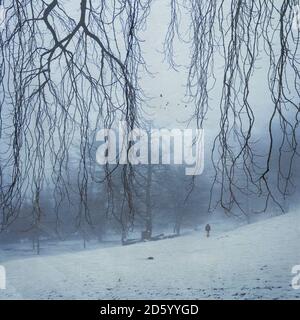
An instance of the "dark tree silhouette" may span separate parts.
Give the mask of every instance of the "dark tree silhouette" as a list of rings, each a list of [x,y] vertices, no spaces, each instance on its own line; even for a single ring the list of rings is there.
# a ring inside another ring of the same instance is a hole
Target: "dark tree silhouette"
[[[5,26],[1,33],[1,69],[0,84],[1,88],[0,129],[2,146],[0,174],[1,188],[0,199],[2,215],[0,226],[4,227],[16,219],[23,200],[27,197],[32,197],[33,209],[32,225],[37,224],[41,215],[40,195],[45,184],[52,183],[57,206],[69,195],[70,187],[68,182],[70,173],[68,169],[72,147],[76,144],[80,151],[79,163],[76,169],[77,181],[77,191],[80,197],[79,221],[82,215],[89,221],[87,202],[87,191],[90,174],[88,170],[95,129],[103,126],[109,129],[116,118],[125,119],[128,131],[139,123],[142,96],[137,79],[139,71],[145,65],[141,53],[138,34],[149,12],[151,1],[146,0],[132,1],[127,0],[103,1],[96,2],[84,0],[80,1],[80,13],[78,19],[72,18],[64,7],[63,1],[54,0],[50,2],[40,1],[5,1]],[[130,194],[130,168],[126,165],[123,170],[123,180],[129,205],[131,205]]]
[[[24,199],[31,199],[33,207],[32,226],[37,227],[42,213],[40,199],[45,185],[52,186],[57,216],[61,206],[73,191],[80,198],[77,218],[79,226],[83,220],[90,223],[88,203],[88,187],[91,180],[95,182],[106,182],[109,202],[113,206],[114,194],[111,176],[115,169],[107,166],[102,180],[93,175],[92,167],[95,133],[97,128],[110,128],[116,120],[122,119],[126,121],[126,131],[143,125],[143,93],[139,84],[140,69],[147,69],[142,55],[140,33],[144,26],[151,7],[152,0],[128,0],[94,1],[81,0],[78,4],[79,14],[77,18],[71,16],[62,1],[9,0],[3,2],[5,9],[5,28],[1,30],[0,83],[1,90],[0,111],[0,134],[1,138],[0,181],[1,227],[5,227],[17,219]],[[171,18],[164,46],[166,58],[173,67],[177,68],[173,53],[173,43],[177,36],[184,41],[180,35],[180,15],[187,14],[190,19],[191,58],[187,83],[187,94],[194,103],[195,109],[192,117],[201,129],[204,125],[209,106],[209,99],[215,82],[214,63],[217,56],[223,57],[224,67],[220,105],[219,132],[215,139],[212,152],[212,162],[215,172],[212,190],[211,208],[218,204],[230,213],[237,206],[241,212],[246,212],[239,199],[241,195],[255,195],[264,198],[264,211],[271,200],[281,207],[270,179],[274,157],[278,166],[277,189],[285,196],[290,188],[293,164],[298,153],[297,133],[299,110],[299,30],[293,28],[294,6],[299,5],[299,1],[251,0],[210,1],[190,0],[170,0]],[[262,56],[268,57],[269,69],[267,80],[272,110],[268,123],[268,136],[267,149],[263,154],[259,149],[253,133],[256,122],[256,113],[250,101],[251,82],[258,62]],[[126,234],[127,224],[134,216],[134,170],[129,164],[122,167],[123,203],[122,210]],[[79,159],[75,167],[71,156],[79,150]],[[71,185],[70,176],[77,175],[77,186]]]
[[[216,57],[222,57],[224,65],[222,92],[220,94],[220,109],[219,132],[215,139],[212,152],[212,161],[215,171],[215,176],[212,188],[211,208],[220,205],[227,212],[232,212],[235,207],[246,214],[241,195],[253,195],[262,197],[264,201],[263,211],[266,210],[271,200],[283,209],[270,180],[273,158],[278,162],[276,168],[278,172],[277,189],[283,196],[287,195],[291,185],[292,170],[295,158],[298,153],[297,130],[299,122],[299,96],[300,82],[299,65],[300,61],[299,50],[299,29],[293,25],[295,10],[300,1],[258,1],[238,0],[224,1],[170,0],[171,18],[165,44],[165,55],[171,66],[176,67],[173,57],[173,43],[177,34],[181,39],[178,16],[185,14],[190,15],[191,19],[190,29],[191,59],[187,84],[188,93],[195,105],[195,112],[191,120],[196,120],[198,127],[203,127],[209,106],[210,93],[215,83],[214,64]],[[269,69],[266,81],[268,85],[271,104],[273,108],[268,120],[268,144],[262,153],[254,134],[256,118],[268,116],[264,110],[255,110],[250,101],[251,85],[257,64],[263,58],[267,58]],[[276,123],[280,124],[279,131]]]

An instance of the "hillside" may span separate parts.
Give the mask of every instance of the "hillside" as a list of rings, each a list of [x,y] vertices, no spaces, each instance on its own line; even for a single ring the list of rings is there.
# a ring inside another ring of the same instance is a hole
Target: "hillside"
[[[5,261],[0,261],[7,269],[7,289],[0,291],[0,298],[69,299],[128,299],[132,298],[145,299],[220,299],[228,298],[241,299],[287,299],[300,298],[300,292],[291,288],[292,266],[300,264],[299,242],[300,238],[300,214],[292,213],[239,228],[232,231],[205,238],[204,233],[198,232],[180,238],[140,244],[126,247],[116,247],[97,249],[88,251]]]

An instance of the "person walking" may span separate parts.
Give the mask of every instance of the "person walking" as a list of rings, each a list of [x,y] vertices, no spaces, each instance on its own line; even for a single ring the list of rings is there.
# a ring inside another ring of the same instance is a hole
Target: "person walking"
[[[207,232],[207,237],[211,236],[210,235],[211,227],[208,223],[205,228],[206,234]]]

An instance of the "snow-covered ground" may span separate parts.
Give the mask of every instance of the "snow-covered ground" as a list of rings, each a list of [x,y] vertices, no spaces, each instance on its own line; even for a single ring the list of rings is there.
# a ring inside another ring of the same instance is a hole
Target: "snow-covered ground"
[[[293,276],[291,272],[293,265],[300,265],[300,214],[292,213],[242,227],[232,231],[214,234],[210,238],[206,238],[202,230],[179,238],[139,244],[125,247],[118,246],[45,256],[27,258],[21,257],[3,261],[4,255],[0,253],[0,264],[5,266],[7,274],[7,290],[0,290],[0,299],[120,299],[222,299],[289,299],[300,298],[300,290],[294,290],[291,285]]]

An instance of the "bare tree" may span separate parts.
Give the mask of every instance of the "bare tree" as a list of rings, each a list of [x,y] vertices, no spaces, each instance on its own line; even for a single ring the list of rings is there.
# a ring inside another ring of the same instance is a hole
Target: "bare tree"
[[[0,118],[0,129],[2,150],[0,173],[1,190],[0,196],[2,229],[17,218],[23,200],[26,196],[32,198],[33,210],[32,225],[38,224],[41,215],[40,196],[45,184],[52,184],[57,207],[69,196],[70,188],[68,181],[71,174],[68,169],[74,146],[79,146],[80,159],[76,169],[77,179],[77,192],[81,200],[78,214],[90,222],[87,203],[87,188],[90,177],[88,162],[90,161],[90,150],[93,143],[93,129],[102,125],[109,129],[115,119],[120,118],[126,121],[128,131],[138,124],[142,110],[141,106],[142,94],[138,82],[139,69],[145,65],[141,53],[138,32],[142,28],[150,8],[151,0],[140,0],[136,1],[120,0],[95,2],[82,0],[77,4],[80,11],[78,19],[73,18],[65,7],[65,2],[56,0],[50,1],[9,1],[4,1],[5,13],[5,27],[2,31],[0,40],[1,50],[0,63],[1,67],[0,82],[1,91]],[[130,197],[130,167],[124,167],[123,174],[124,187],[128,198]]]
[[[146,70],[146,64],[142,56],[140,32],[145,25],[151,6],[152,0],[117,0],[96,2],[83,0],[77,3],[79,11],[78,17],[72,17],[64,1],[7,0],[2,2],[5,8],[5,28],[1,29],[0,46],[0,86],[1,90],[0,109],[0,136],[1,140],[0,171],[0,187],[1,229],[17,220],[23,201],[30,198],[33,206],[31,221],[32,227],[38,229],[42,214],[41,195],[46,185],[52,187],[56,214],[59,221],[59,211],[64,201],[70,201],[72,193],[78,195],[79,203],[76,220],[79,227],[83,222],[92,223],[89,212],[88,197],[90,183],[107,183],[108,203],[113,214],[115,194],[111,177],[116,168],[107,167],[101,180],[93,176],[92,167],[94,144],[96,128],[103,127],[110,128],[115,120],[124,119],[128,132],[137,126],[143,126],[143,93],[139,83],[140,70]],[[220,93],[219,128],[212,150],[212,162],[215,172],[211,195],[211,209],[218,205],[230,214],[236,208],[245,213],[244,204],[240,201],[241,195],[254,195],[264,198],[264,211],[271,201],[282,207],[276,196],[278,190],[284,197],[288,193],[293,172],[293,165],[298,154],[297,130],[299,121],[299,31],[293,28],[293,8],[300,1],[252,0],[209,1],[189,0],[170,0],[171,18],[164,47],[166,58],[173,67],[177,68],[173,53],[173,46],[176,35],[181,39],[179,16],[185,14],[190,18],[191,59],[188,70],[187,93],[195,107],[191,120],[196,120],[197,126],[203,128],[210,105],[209,99],[216,80],[214,69],[216,56],[222,57],[224,62],[222,88]],[[262,56],[268,58],[269,70],[266,81],[269,91],[272,111],[268,117],[268,141],[265,153],[258,146],[255,135],[257,112],[250,100],[251,86],[258,63]],[[123,227],[124,238],[134,218],[134,187],[135,173],[131,165],[123,165],[120,180],[123,186],[121,206],[121,213],[117,215]],[[277,192],[270,181],[274,161],[277,173]],[[75,172],[77,180],[75,188],[70,182]],[[75,164],[73,157],[79,148],[79,159]]]
[[[222,57],[224,66],[222,89],[220,93],[220,107],[219,132],[215,139],[212,152],[212,161],[215,173],[211,194],[211,210],[219,205],[228,213],[236,208],[247,215],[243,202],[239,200],[243,194],[259,196],[264,199],[263,211],[267,210],[270,200],[283,209],[275,194],[278,191],[286,197],[291,181],[293,164],[298,153],[297,129],[299,122],[299,91],[300,87],[299,76],[299,29],[293,29],[294,9],[299,1],[262,1],[239,0],[224,1],[170,0],[171,18],[165,44],[165,54],[172,67],[176,65],[173,59],[173,43],[177,34],[181,39],[178,17],[184,14],[189,15],[191,19],[190,29],[191,57],[187,87],[187,92],[196,106],[191,120],[196,120],[197,125],[202,128],[209,108],[210,93],[215,84],[214,59]],[[269,71],[266,79],[273,111],[269,113],[262,110],[256,110],[250,100],[251,86],[253,82],[257,65],[263,57],[269,62]],[[267,116],[268,144],[263,153],[256,140],[255,131],[257,113]],[[270,182],[273,158],[277,159],[277,165],[275,169],[278,173],[277,184],[277,191]],[[276,123],[280,123],[280,129],[276,128]],[[280,138],[280,145],[275,144]]]

